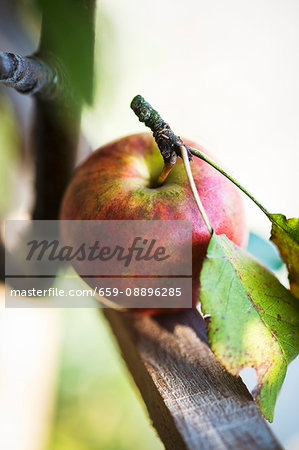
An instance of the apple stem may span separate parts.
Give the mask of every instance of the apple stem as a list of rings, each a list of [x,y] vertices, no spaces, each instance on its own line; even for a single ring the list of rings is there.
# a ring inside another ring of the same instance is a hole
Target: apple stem
[[[205,154],[199,150],[192,147],[188,147],[189,151],[195,156],[206,162],[213,167],[227,178],[233,183],[253,201],[270,220],[272,220],[270,217],[271,215],[255,197],[251,194],[239,183],[230,175],[223,169],[219,166]]]
[[[198,193],[193,177],[189,160],[188,152],[185,146],[181,145],[180,147],[181,153],[183,160],[185,169],[190,185],[195,201],[204,221],[211,235],[213,234],[213,229],[206,213],[199,196]]]
[[[213,230],[203,208],[196,189],[192,175],[189,162],[192,161],[192,154],[206,162],[213,167],[233,183],[253,201],[268,218],[272,221],[271,215],[261,203],[230,175],[223,169],[219,166],[205,154],[199,150],[189,146],[185,146],[180,138],[174,134],[169,125],[162,119],[160,115],[141,95],[136,95],[131,102],[131,108],[138,117],[140,122],[142,122],[152,130],[156,142],[159,148],[164,161],[164,167],[158,179],[157,184],[160,185],[164,182],[175,163],[178,156],[183,158],[186,171],[195,200],[209,230],[212,234]],[[187,154],[188,163],[185,162]]]
[[[157,181],[157,185],[159,186],[163,184],[174,165],[175,164],[165,163],[162,171]]]
[[[144,123],[148,127],[150,128],[164,161],[165,166],[174,165],[179,155],[181,157],[179,147],[184,144],[181,139],[174,133],[168,124],[164,121],[160,115],[141,95],[136,95],[133,99],[130,106],[139,119],[139,121]],[[189,160],[192,160],[192,153],[187,149]]]

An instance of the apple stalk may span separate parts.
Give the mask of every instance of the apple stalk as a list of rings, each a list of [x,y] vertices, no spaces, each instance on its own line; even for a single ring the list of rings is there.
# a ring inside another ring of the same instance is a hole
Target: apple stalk
[[[174,134],[170,127],[143,97],[137,94],[131,102],[131,107],[141,122],[142,122],[151,129],[164,161],[164,167],[161,174],[158,179],[158,185],[160,185],[164,182],[175,163],[178,156],[182,157],[187,151],[188,161],[192,161],[192,155],[196,156],[210,165],[222,174],[234,184],[253,201],[268,218],[273,222],[273,217],[253,195],[246,190],[243,186],[205,154],[196,148],[185,146],[180,138]],[[188,173],[187,165],[185,164],[187,174],[190,182],[191,169]],[[193,191],[194,197],[195,195],[195,191]],[[210,230],[211,227],[207,225]]]
[[[164,162],[164,166],[160,175],[157,181],[157,186],[159,186],[163,184],[174,165],[175,164],[165,163]]]
[[[150,128],[153,133],[153,136],[156,142],[164,161],[164,167],[158,181],[158,185],[160,185],[164,182],[172,168],[176,162],[178,156],[181,156],[180,151],[180,146],[184,144],[178,136],[176,136],[170,127],[163,119],[160,115],[141,95],[136,95],[131,102],[131,108],[137,116],[140,122],[143,122],[146,126]],[[189,160],[192,161],[192,155],[188,148],[186,147]]]

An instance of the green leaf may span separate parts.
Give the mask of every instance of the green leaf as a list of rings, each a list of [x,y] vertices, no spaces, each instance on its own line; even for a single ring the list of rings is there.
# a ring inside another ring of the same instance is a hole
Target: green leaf
[[[286,264],[289,272],[290,289],[295,296],[299,298],[299,218],[287,219],[284,215],[278,214],[270,214],[269,217],[272,222],[271,239],[279,249],[281,257]]]
[[[19,184],[18,159],[21,148],[20,131],[18,120],[14,110],[12,102],[6,93],[1,93],[0,102],[0,183],[0,216],[3,217],[12,210],[12,203],[16,203],[16,195]]]
[[[272,422],[276,399],[285,377],[287,366],[299,353],[299,311],[298,302],[292,295],[276,278],[271,272],[260,264],[250,255],[236,246],[224,235],[218,236],[213,234],[208,247],[207,255],[200,276],[201,288],[200,297],[203,313],[210,316],[208,320],[208,336],[212,350],[228,371],[237,376],[243,367],[252,367],[256,370],[257,382],[253,395],[264,416]]]

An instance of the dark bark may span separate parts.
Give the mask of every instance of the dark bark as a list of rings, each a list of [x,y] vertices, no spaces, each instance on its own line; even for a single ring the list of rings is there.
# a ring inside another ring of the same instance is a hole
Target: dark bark
[[[92,97],[95,0],[39,0],[43,16],[40,43],[38,50],[33,57],[27,58],[4,54],[0,55],[0,80],[24,93],[34,94],[34,115],[31,140],[31,157],[34,163],[35,177],[35,199],[32,216],[36,220],[58,220],[60,203],[65,189],[75,165],[80,126],[81,107],[84,102],[90,102]],[[0,258],[1,278],[4,278],[4,259]],[[6,11],[10,14],[12,10],[8,7]]]

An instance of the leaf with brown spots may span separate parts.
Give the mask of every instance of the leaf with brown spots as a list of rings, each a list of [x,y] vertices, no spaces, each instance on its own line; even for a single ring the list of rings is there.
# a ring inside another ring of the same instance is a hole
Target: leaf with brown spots
[[[208,336],[212,350],[228,371],[237,376],[243,367],[253,367],[256,371],[257,385],[253,391],[253,395],[263,414],[269,421],[273,420],[274,409],[276,400],[286,374],[287,366],[299,354],[299,309],[297,300],[277,279],[273,274],[250,255],[236,246],[224,235],[218,236],[213,234],[208,247],[207,256],[203,265],[200,278],[201,288],[200,297],[203,313],[209,315],[208,324]]]
[[[299,298],[299,218],[287,219],[284,215],[278,214],[270,214],[269,217],[272,222],[271,239],[279,249],[281,257],[286,264],[289,272],[290,289],[295,296]]]

